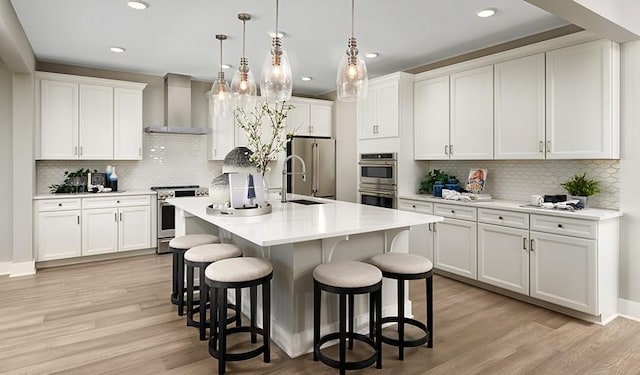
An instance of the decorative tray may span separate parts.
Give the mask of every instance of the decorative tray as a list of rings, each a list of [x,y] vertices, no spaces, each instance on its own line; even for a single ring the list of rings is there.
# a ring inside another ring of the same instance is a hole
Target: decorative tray
[[[215,208],[211,205],[207,206],[206,213],[213,216],[223,216],[246,217],[257,216],[272,213],[272,205],[265,202],[265,205],[252,208],[233,209],[229,207],[219,208]]]

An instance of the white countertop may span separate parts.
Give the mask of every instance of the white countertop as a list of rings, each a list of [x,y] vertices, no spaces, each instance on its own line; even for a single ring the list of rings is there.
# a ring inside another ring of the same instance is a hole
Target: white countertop
[[[33,197],[34,200],[49,199],[64,199],[81,198],[98,197],[118,195],[120,196],[133,195],[156,195],[156,192],[151,190],[136,190],[132,191],[123,191],[103,193],[82,193],[78,194],[74,193],[54,193],[38,194]]]
[[[588,208],[580,210],[572,211],[556,209],[549,209],[527,206],[527,202],[508,201],[504,200],[478,201],[468,202],[470,201],[462,201],[446,200],[442,198],[437,198],[430,195],[416,194],[403,194],[398,196],[399,199],[409,199],[437,203],[455,204],[482,208],[503,209],[534,214],[540,214],[590,220],[605,220],[620,217],[624,214],[620,211],[595,208]]]
[[[207,215],[206,208],[210,203],[210,197],[193,197],[171,198],[166,201],[191,214],[260,246],[271,246],[348,235],[380,231],[425,224],[441,221],[442,217],[332,200],[288,194],[288,199],[308,199],[326,203],[315,205],[305,205],[294,203],[271,202],[273,209],[272,213],[253,217],[234,217]]]

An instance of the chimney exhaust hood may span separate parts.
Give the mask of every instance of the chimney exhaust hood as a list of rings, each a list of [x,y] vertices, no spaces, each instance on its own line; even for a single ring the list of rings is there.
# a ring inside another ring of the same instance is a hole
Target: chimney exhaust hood
[[[148,133],[175,134],[182,134],[201,135],[211,133],[211,129],[206,127],[202,128],[192,127],[191,122],[191,76],[169,73],[164,76],[164,110],[165,126],[147,126],[144,130]]]

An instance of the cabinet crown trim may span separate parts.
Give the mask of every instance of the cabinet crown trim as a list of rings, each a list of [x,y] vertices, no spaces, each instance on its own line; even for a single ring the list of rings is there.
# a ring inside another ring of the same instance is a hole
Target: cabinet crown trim
[[[87,84],[107,86],[111,86],[121,88],[127,88],[143,90],[147,85],[147,83],[117,80],[101,78],[82,76],[45,72],[38,72],[35,73],[35,78],[39,80],[48,80],[59,81],[82,84]]]

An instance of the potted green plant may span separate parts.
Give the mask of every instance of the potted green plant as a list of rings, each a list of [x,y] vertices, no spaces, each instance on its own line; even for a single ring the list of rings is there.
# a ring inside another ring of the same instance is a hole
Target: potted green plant
[[[432,170],[434,171],[428,171],[421,182],[419,189],[419,194],[432,194],[434,185],[436,182],[440,182],[444,185],[450,177],[448,174],[437,169]]]
[[[577,174],[569,180],[560,184],[569,194],[571,199],[577,199],[582,203],[585,208],[587,205],[587,197],[595,194],[600,192],[599,185],[598,181],[586,178],[586,173],[581,174],[583,175]]]

